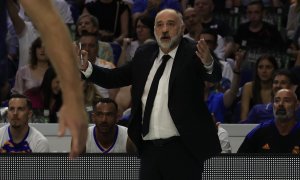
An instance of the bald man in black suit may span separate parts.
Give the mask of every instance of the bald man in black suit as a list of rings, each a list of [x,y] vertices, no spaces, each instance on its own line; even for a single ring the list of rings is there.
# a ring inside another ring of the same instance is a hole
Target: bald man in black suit
[[[204,81],[208,81],[215,82],[221,80],[221,69],[217,61],[213,59],[207,46],[204,40],[200,40],[198,44],[183,38],[184,26],[181,14],[171,9],[165,9],[158,13],[155,19],[155,35],[157,43],[151,43],[141,46],[137,51],[131,62],[119,68],[111,70],[101,68],[86,62],[82,67],[83,74],[91,81],[105,88],[113,88],[132,85],[131,95],[132,99],[131,115],[128,133],[131,139],[137,147],[141,158],[141,164],[140,179],[147,180],[157,180],[168,179],[172,180],[193,179],[201,179],[201,175],[203,170],[203,164],[206,159],[221,152],[220,144],[215,126],[203,98],[204,88]],[[158,78],[159,71],[161,76]]]

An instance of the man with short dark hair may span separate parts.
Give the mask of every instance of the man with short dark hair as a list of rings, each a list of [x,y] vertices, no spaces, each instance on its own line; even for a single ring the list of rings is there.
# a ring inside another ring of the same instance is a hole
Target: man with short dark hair
[[[203,29],[210,29],[214,31],[218,34],[224,38],[224,37],[228,37],[232,36],[232,32],[233,32],[227,23],[216,17],[214,13],[215,5],[213,0],[195,0],[194,3],[194,7],[197,14],[200,18],[202,22]]]
[[[97,43],[98,41],[97,55],[99,58],[104,59],[111,62],[114,62],[114,59],[113,50],[110,44],[106,42],[101,41],[101,40],[99,37],[99,32],[98,34],[99,28],[99,24],[97,18],[92,15],[88,14],[84,14],[80,16],[79,16],[78,20],[76,24],[76,27],[79,38],[84,34],[89,33],[95,34],[96,35]]]
[[[123,153],[127,152],[126,149],[127,146],[134,146],[128,138],[127,131],[127,127],[121,126],[116,124],[118,120],[117,118],[118,106],[115,101],[109,98],[103,98],[94,106],[94,110],[92,114],[92,119],[95,124],[94,126],[89,127],[87,140],[86,147],[86,152],[89,153]]]
[[[253,106],[248,115],[246,120],[241,123],[261,123],[263,122],[274,118],[273,111],[273,103],[269,103],[267,104],[258,104],[254,106]],[[278,70],[273,77],[272,92],[273,90],[272,94],[274,94],[281,89],[291,89],[294,85],[292,79],[292,75],[290,71],[285,69],[281,69],[283,70]],[[300,111],[299,107],[296,111],[297,118],[298,116],[299,118]]]
[[[246,9],[248,20],[249,18],[249,22],[244,23],[239,26],[235,35],[235,41],[239,46],[243,46],[244,48],[255,49],[261,49],[270,51],[271,50],[275,51],[282,50],[283,45],[283,41],[281,35],[275,26],[269,23],[263,21],[263,17],[264,9],[263,3],[260,1],[251,1],[247,6],[247,11]]]
[[[26,96],[15,94],[10,99],[8,104],[8,108],[7,117],[9,124],[6,125],[0,128],[0,143],[1,147],[0,149],[0,153],[21,153],[42,152],[49,152],[49,147],[48,140],[38,130],[33,127],[29,126],[29,121],[32,115],[32,105],[30,101]]]

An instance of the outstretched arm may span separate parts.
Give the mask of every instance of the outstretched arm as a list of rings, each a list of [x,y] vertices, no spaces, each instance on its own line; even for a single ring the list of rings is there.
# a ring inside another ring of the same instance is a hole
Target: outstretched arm
[[[48,55],[58,75],[63,95],[63,104],[60,111],[59,135],[63,135],[66,128],[69,128],[71,132],[73,140],[70,156],[75,158],[85,147],[87,135],[87,127],[88,121],[84,106],[84,99],[82,87],[80,85],[80,74],[77,66],[76,55],[73,49],[72,42],[66,26],[63,23],[53,6],[51,0],[21,0],[21,3],[40,33]]]

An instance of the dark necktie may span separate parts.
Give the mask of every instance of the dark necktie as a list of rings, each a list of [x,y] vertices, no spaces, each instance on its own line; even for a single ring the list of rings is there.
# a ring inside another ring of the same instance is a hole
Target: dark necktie
[[[145,136],[148,134],[149,130],[150,117],[151,115],[152,109],[156,95],[159,82],[160,79],[163,73],[167,62],[171,57],[170,55],[164,55],[162,58],[162,62],[161,64],[157,70],[154,77],[148,94],[145,108],[144,112],[143,123],[143,136]]]

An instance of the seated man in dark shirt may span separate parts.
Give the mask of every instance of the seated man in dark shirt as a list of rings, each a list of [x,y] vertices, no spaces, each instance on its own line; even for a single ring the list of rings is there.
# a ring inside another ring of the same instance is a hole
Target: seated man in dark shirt
[[[300,122],[296,120],[296,110],[299,106],[296,95],[293,91],[286,89],[281,89],[275,94],[273,106],[274,120],[270,120],[261,124],[258,126],[248,134],[239,149],[237,153],[285,153],[300,154]]]
[[[258,104],[254,106],[253,107],[250,111],[248,115],[246,120],[241,123],[261,123],[271,119],[274,119],[273,110],[273,103],[269,103],[267,104]],[[283,69],[278,71],[274,74],[272,89],[274,95],[275,93],[281,89],[285,88],[286,89],[291,89],[295,85],[292,81],[292,74],[289,70],[285,69]],[[296,112],[296,116],[299,121],[300,115],[300,108],[298,108]]]
[[[233,32],[232,30],[227,23],[220,19],[216,17],[215,11],[215,4],[213,0],[195,0],[194,3],[194,7],[197,14],[200,18],[202,22],[203,29],[210,29],[214,31],[219,35],[223,37],[231,37]]]
[[[248,4],[247,9],[246,11],[249,22],[244,23],[239,26],[236,33],[234,37],[235,42],[241,46],[243,46],[247,48],[248,49],[255,49],[273,51],[280,50],[284,47],[283,45],[283,41],[281,35],[275,26],[269,23],[263,21],[264,8],[262,2],[258,1],[253,1]]]

